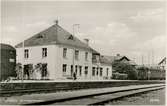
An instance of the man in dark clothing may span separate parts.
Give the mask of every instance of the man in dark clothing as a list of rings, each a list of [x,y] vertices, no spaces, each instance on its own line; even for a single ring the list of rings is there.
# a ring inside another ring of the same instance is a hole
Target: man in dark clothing
[[[73,75],[73,79],[76,80],[77,79],[76,74],[74,71]]]

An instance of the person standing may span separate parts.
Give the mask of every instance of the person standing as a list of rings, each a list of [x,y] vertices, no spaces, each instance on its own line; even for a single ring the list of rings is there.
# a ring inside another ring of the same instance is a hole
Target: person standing
[[[76,80],[77,79],[76,74],[74,71],[73,75],[73,79]]]

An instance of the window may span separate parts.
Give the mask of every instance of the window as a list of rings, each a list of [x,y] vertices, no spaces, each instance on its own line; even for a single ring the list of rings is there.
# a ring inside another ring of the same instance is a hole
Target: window
[[[92,76],[95,76],[95,67],[93,67],[92,70]]]
[[[77,76],[77,70],[78,66],[76,64],[75,68],[75,72]]]
[[[108,77],[108,72],[109,68],[107,68],[106,71],[107,71],[106,74]]]
[[[71,76],[73,76],[73,65],[71,65]]]
[[[97,66],[97,70],[96,74],[98,77],[98,70],[99,68]]]
[[[79,58],[79,50],[75,50],[75,59],[78,60]]]
[[[63,75],[66,75],[66,69],[67,65],[65,64],[63,64]]]
[[[102,76],[102,72],[103,68],[100,68],[100,76]]]
[[[43,63],[45,64],[42,64],[42,69],[41,72],[42,70],[41,74],[43,80],[44,79],[46,78],[48,74],[47,69],[47,63]]]
[[[67,48],[63,48],[63,57],[66,58],[67,54]]]
[[[79,66],[79,73],[80,71],[79,75],[81,76],[82,74],[82,66]]]
[[[45,35],[39,34],[38,34],[37,38],[43,38],[44,36]]]
[[[88,58],[88,52],[85,52],[85,59],[87,62]]]
[[[47,57],[47,48],[42,48],[42,57]]]
[[[68,40],[73,40],[73,36],[71,34],[68,38]]]
[[[85,76],[87,76],[88,72],[88,66],[85,66]]]
[[[29,51],[30,50],[26,49],[24,51],[24,58],[29,58]]]

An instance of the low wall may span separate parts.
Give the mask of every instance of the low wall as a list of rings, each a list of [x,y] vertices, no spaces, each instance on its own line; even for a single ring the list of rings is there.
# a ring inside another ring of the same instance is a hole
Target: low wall
[[[4,92],[9,92],[13,93],[20,92],[24,93],[29,92],[54,92],[66,90],[73,90],[82,89],[99,88],[111,87],[126,86],[131,85],[148,84],[154,84],[165,83],[165,81],[145,81],[141,80],[143,81],[108,81],[102,82],[104,81],[84,82],[44,82],[28,83],[1,83],[0,86],[0,94],[6,93]]]

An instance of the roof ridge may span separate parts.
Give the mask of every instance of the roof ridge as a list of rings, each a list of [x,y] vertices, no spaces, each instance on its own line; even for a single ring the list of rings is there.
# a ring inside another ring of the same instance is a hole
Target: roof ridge
[[[37,33],[25,40],[24,39],[25,45],[25,47],[30,46],[45,45],[58,44],[62,44],[66,45],[73,46],[80,48],[83,48],[90,49],[91,47],[81,40],[76,36],[72,34],[65,29],[60,26],[61,25],[55,24],[43,30],[38,33]],[[70,42],[72,41],[68,40],[68,36],[69,36],[72,35],[74,39],[74,41]],[[17,48],[21,47],[23,42],[20,43],[15,46],[16,48],[19,47]],[[44,36],[40,36],[40,34],[42,35]],[[38,36],[39,34],[39,38]]]

